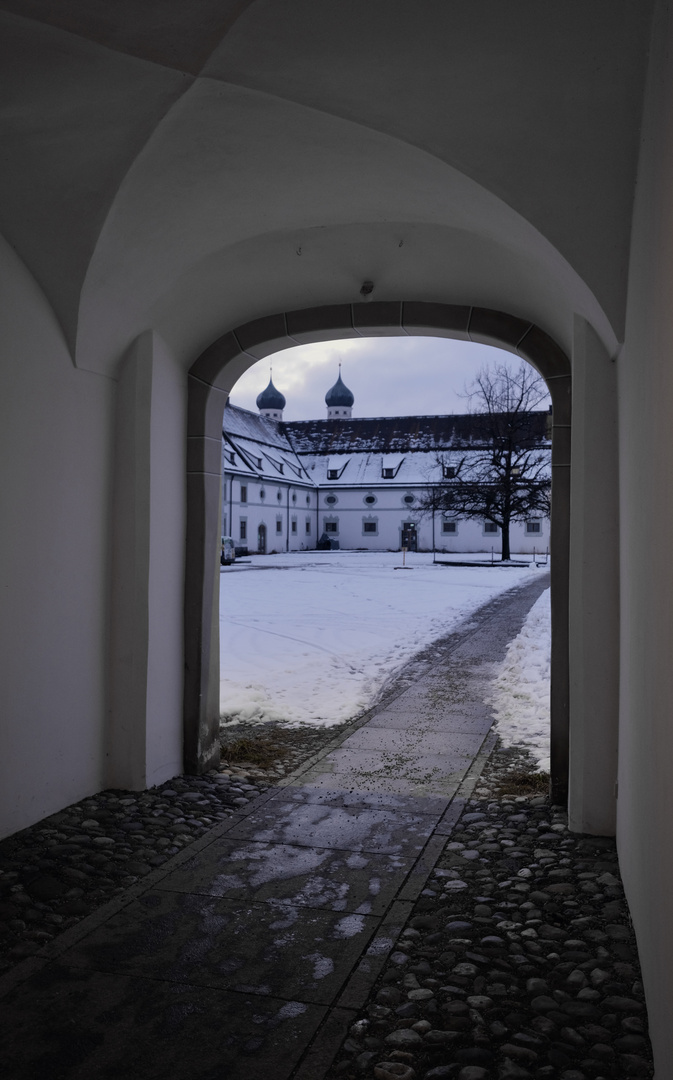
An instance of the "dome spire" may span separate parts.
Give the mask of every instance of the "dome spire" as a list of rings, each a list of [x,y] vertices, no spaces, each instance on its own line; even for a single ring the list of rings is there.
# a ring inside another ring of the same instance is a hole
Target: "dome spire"
[[[256,403],[261,415],[277,420],[282,420],[282,412],[286,404],[286,399],[283,394],[279,392],[273,383],[272,376],[272,368],[270,365],[270,373],[269,382],[266,388],[257,396]]]
[[[341,362],[339,362],[339,371],[337,381],[330,389],[325,396],[325,402],[328,408],[327,419],[343,419],[351,417],[352,409],[354,402],[354,395],[346,386],[343,382],[341,375]]]

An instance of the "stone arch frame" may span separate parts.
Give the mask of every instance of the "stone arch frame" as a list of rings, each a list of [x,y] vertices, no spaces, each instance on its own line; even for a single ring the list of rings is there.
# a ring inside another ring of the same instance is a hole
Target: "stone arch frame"
[[[551,755],[552,799],[558,804],[567,804],[569,756],[569,572],[570,500],[571,361],[557,343],[536,324],[495,309],[426,302],[382,301],[316,307],[274,314],[241,325],[219,337],[195,360],[188,373],[187,475],[187,523],[184,614],[184,767],[188,773],[199,774],[217,766],[219,758],[219,560],[222,418],[229,390],[239,376],[253,363],[275,352],[304,344],[353,337],[396,336],[430,336],[466,340],[502,348],[531,363],[545,379],[552,399],[552,492],[551,581],[552,625],[551,702]]]

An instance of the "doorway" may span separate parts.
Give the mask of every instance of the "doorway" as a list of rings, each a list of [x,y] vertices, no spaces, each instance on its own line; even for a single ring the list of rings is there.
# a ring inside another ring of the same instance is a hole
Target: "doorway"
[[[258,554],[266,554],[267,548],[267,530],[265,524],[261,523],[258,527],[258,543],[257,548]]]

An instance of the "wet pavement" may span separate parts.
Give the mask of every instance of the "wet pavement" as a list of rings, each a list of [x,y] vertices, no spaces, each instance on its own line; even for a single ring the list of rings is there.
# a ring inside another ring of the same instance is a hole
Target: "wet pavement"
[[[230,815],[184,851],[170,857],[112,901],[53,940],[0,979],[4,1021],[0,1043],[5,1080],[171,1077],[175,1080],[323,1080],[350,1026],[369,996],[445,848],[463,806],[494,745],[491,714],[484,700],[491,672],[549,579],[536,573],[529,584],[510,591],[476,613],[470,623],[418,656],[374,710],[326,752]]]

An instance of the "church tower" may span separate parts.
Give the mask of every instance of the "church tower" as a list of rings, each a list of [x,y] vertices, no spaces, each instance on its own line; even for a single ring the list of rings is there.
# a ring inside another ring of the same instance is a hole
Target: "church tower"
[[[325,402],[328,408],[327,419],[340,419],[351,418],[352,409],[354,402],[354,395],[344,384],[341,377],[341,364],[339,364],[339,373],[337,381],[330,389],[325,396]]]
[[[276,420],[282,420],[282,413],[286,403],[286,399],[284,395],[277,390],[272,381],[271,372],[268,386],[256,397],[256,403],[261,415]]]

